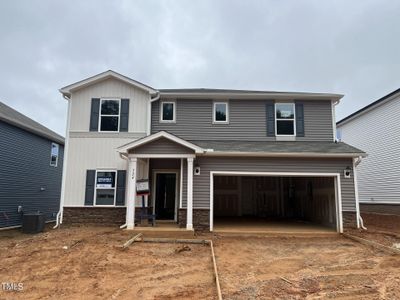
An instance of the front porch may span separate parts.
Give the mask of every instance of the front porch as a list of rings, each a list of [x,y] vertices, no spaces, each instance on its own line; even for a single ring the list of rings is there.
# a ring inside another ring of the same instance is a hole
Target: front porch
[[[155,226],[143,226],[137,225],[132,229],[127,229],[134,232],[143,233],[147,237],[154,237],[177,238],[193,238],[194,234],[194,230],[188,230],[185,228],[181,228],[177,222],[167,222],[160,220],[162,221],[157,221]]]
[[[127,144],[119,149],[120,154],[128,163],[127,171],[126,212],[126,226],[127,230],[148,231],[158,231],[185,230],[193,233],[193,179],[194,159],[197,152],[202,152],[200,148],[165,132],[161,132]],[[149,180],[149,195],[143,196],[138,195],[137,188],[137,180]],[[140,220],[143,215],[155,218],[155,227],[141,226]],[[185,209],[185,215],[182,217],[182,209]],[[138,211],[142,211],[142,215],[137,215]]]

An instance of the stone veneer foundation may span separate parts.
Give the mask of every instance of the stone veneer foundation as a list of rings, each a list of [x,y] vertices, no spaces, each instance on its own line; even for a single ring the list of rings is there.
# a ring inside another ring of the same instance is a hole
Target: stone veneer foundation
[[[352,212],[344,211],[342,212],[343,218],[343,227],[344,229],[349,228],[347,229],[353,228],[357,228],[357,225],[356,212]]]
[[[193,209],[193,226],[195,230],[205,231],[209,231],[210,225],[209,221],[210,219],[210,211],[207,209]],[[178,222],[178,223],[181,228],[185,228],[186,226],[186,219],[187,213],[186,209],[179,209]]]
[[[107,226],[112,225],[117,225],[119,226],[124,224],[126,219],[126,207],[64,207],[63,220],[63,224],[80,224],[103,225]]]

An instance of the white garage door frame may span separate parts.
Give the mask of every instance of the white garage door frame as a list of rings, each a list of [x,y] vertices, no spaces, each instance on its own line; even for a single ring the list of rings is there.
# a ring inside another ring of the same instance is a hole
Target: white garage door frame
[[[341,186],[341,182],[340,173],[322,173],[300,172],[254,172],[232,171],[210,171],[210,231],[213,231],[214,215],[214,176],[254,176],[277,177],[329,177],[334,178],[335,191],[336,223],[336,228],[338,233],[343,233],[343,220],[342,205]]]

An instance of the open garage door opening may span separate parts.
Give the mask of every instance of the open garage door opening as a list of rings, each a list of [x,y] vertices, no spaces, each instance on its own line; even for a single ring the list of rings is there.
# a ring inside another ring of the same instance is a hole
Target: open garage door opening
[[[213,230],[231,230],[238,229],[254,231],[302,231],[336,231],[339,227],[338,222],[335,177],[326,177],[250,176],[231,176],[215,175],[213,179],[214,186],[213,195]]]

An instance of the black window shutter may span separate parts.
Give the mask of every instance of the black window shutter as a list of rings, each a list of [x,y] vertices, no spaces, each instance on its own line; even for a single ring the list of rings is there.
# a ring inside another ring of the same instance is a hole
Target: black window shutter
[[[99,114],[100,106],[100,99],[98,98],[92,98],[91,107],[90,123],[89,130],[92,131],[98,131]]]
[[[128,131],[129,115],[129,99],[121,99],[121,106],[120,125],[120,132],[126,132]]]
[[[95,187],[95,181],[96,171],[94,170],[87,170],[86,173],[86,182],[85,201],[85,206],[93,206]]]
[[[268,101],[266,105],[266,117],[267,135],[269,137],[275,137],[275,113],[274,102],[272,101]]]
[[[304,123],[304,104],[299,102],[296,102],[295,105],[296,123],[296,136],[300,137],[304,137],[305,136]]]
[[[121,206],[125,205],[125,201],[126,181],[126,171],[124,170],[118,170],[117,173],[117,181],[116,200],[116,206]]]

